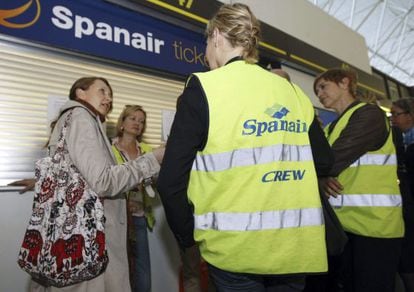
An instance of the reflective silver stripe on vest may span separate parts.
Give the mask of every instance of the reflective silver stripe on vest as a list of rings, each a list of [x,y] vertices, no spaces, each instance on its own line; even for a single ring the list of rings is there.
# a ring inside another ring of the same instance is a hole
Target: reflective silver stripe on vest
[[[220,171],[230,169],[235,167],[247,166],[268,163],[274,161],[308,161],[312,160],[312,153],[309,145],[302,146],[292,145],[285,145],[276,145],[254,148],[238,149],[230,152],[216,153],[218,154],[197,155],[193,164],[192,170],[203,171]]]
[[[335,207],[341,207],[345,206],[350,207],[398,207],[402,206],[402,199],[401,195],[390,195],[378,194],[374,195],[370,194],[366,194],[362,195],[338,195],[338,198],[330,197],[329,200],[330,204]]]
[[[269,211],[249,213],[234,213],[212,212],[200,215],[195,215],[195,228],[198,229],[205,230],[210,229],[224,231],[253,231],[273,229],[279,229],[322,225],[323,223],[322,208],[308,208],[306,209],[297,209],[277,211]]]
[[[379,154],[365,154],[352,164],[351,163],[350,167],[357,167],[363,165],[381,165],[379,166],[388,165],[397,165],[397,159],[395,154],[391,155]]]

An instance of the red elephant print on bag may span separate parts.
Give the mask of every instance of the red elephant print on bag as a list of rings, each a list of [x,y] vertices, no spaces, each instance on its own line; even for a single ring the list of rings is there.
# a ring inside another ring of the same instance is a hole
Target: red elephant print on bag
[[[84,245],[84,240],[83,236],[79,234],[74,234],[70,238],[66,240],[62,239],[57,240],[53,245],[51,249],[51,255],[56,257],[57,271],[59,274],[62,270],[63,266],[63,260],[66,259],[71,258],[71,267],[82,264],[83,262],[83,257],[82,252]]]
[[[102,258],[102,257],[106,256],[105,250],[105,235],[103,232],[99,231],[97,231],[96,235],[95,242],[98,246],[98,258]]]
[[[47,156],[37,161],[35,171],[36,182],[35,187],[35,194],[32,207],[32,213],[17,260],[19,266],[25,271],[31,275],[32,279],[44,286],[64,287],[92,279],[103,273],[108,263],[108,257],[105,245],[105,219],[103,202],[99,199],[99,195],[91,188],[73,163],[68,152],[65,140],[67,130],[70,124],[73,110],[70,111],[66,118],[56,146],[54,157]]]
[[[32,263],[33,265],[37,265],[38,256],[41,249],[42,249],[43,243],[42,237],[39,231],[35,230],[27,230],[24,239],[22,246],[22,248],[28,249],[29,251],[28,258],[27,256],[27,261]]]

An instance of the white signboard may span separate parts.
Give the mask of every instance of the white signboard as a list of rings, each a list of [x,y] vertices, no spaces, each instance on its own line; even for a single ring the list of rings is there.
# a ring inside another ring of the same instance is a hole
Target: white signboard
[[[175,111],[169,110],[162,110],[162,135],[161,140],[164,142],[166,142],[170,133],[171,128],[175,115]]]
[[[48,125],[57,118],[60,112],[61,107],[68,101],[68,97],[64,96],[48,96],[48,102],[47,113],[48,111],[47,119]]]

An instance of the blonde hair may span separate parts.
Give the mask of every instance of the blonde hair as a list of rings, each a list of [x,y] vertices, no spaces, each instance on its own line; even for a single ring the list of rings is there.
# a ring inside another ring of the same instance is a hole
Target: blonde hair
[[[125,106],[118,119],[116,127],[116,136],[118,137],[122,137],[123,135],[123,130],[122,125],[126,118],[130,115],[138,111],[141,111],[144,115],[144,126],[142,131],[140,135],[136,137],[139,142],[142,142],[142,137],[145,131],[146,127],[146,117],[147,117],[146,113],[142,107],[143,106],[137,105],[125,105]]]
[[[243,47],[243,54],[242,56],[245,61],[249,63],[256,63],[258,60],[258,47],[260,39],[260,24],[247,5],[239,3],[222,5],[217,12],[209,22],[206,29],[206,37],[212,37],[214,29],[218,29],[223,34],[233,47]]]

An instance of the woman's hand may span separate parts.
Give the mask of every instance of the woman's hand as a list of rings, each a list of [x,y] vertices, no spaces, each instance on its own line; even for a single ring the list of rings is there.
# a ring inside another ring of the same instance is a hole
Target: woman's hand
[[[32,179],[24,179],[12,182],[13,183],[7,184],[10,186],[22,186],[25,188],[20,191],[19,190],[19,194],[22,194],[28,191],[30,191],[34,190],[34,188],[36,181],[33,177]]]
[[[158,162],[161,164],[164,156],[165,150],[165,145],[162,145],[157,148],[153,149],[152,153],[153,153]]]
[[[320,186],[323,191],[325,196],[329,197],[332,196],[336,198],[342,192],[343,188],[343,187],[336,178],[332,177],[326,177],[322,178],[319,178],[319,182]]]

